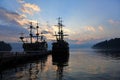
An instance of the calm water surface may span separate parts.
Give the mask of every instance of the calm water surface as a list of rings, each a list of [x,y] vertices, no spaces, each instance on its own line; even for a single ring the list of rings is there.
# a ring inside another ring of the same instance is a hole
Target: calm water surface
[[[69,57],[68,62],[63,63],[65,64],[60,63],[60,64],[56,62],[54,63],[51,55],[42,58],[38,61],[33,62],[25,64],[15,68],[8,70],[5,71],[0,73],[0,80],[120,80],[120,54],[118,53],[102,52],[95,51],[88,49],[73,49],[75,50],[71,50],[70,53]]]

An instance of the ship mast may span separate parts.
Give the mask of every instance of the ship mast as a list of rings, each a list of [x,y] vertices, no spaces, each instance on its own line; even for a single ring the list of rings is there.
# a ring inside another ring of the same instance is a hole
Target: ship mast
[[[39,27],[37,22],[37,27],[36,25],[37,31],[36,35],[37,37],[37,43],[39,38],[38,39],[39,35],[38,30]]]
[[[63,27],[62,20],[59,22],[61,23],[60,27],[61,25],[60,29],[61,27],[60,34],[61,36],[61,40],[63,40],[63,36],[64,38],[62,27]]]
[[[60,19],[61,19],[59,16],[58,21],[58,37],[59,35],[58,40],[60,40],[60,29],[61,25],[60,21],[61,23]]]
[[[64,35],[63,32],[62,28],[63,28],[64,25],[61,23],[63,22],[59,16],[58,21],[58,26],[57,24],[58,28],[58,34],[57,36],[55,32],[55,35],[58,41],[60,41],[64,40],[64,36],[69,36],[68,35]],[[58,35],[58,39],[57,37]]]
[[[30,43],[32,43],[32,36],[33,38],[32,29],[33,29],[32,22],[30,24],[30,35],[29,33],[30,37]]]
[[[22,39],[24,39],[23,34],[25,33],[20,33],[21,36],[20,37],[21,40],[24,44],[24,40]]]

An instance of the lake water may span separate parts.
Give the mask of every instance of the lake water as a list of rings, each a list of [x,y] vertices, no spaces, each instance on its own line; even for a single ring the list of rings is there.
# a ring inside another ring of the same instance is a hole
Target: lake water
[[[74,49],[70,51],[69,59],[63,64],[61,62],[60,64],[56,62],[54,63],[51,55],[42,58],[38,61],[36,61],[29,63],[24,64],[12,69],[4,71],[0,73],[0,80],[120,80],[120,53],[105,52],[95,51],[94,51],[90,49]],[[62,61],[62,58],[61,59]]]

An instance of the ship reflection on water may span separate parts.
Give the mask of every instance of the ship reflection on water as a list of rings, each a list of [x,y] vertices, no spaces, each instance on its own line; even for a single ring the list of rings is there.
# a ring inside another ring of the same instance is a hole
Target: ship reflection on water
[[[18,79],[23,80],[39,80],[39,79],[43,80],[49,78],[49,76],[54,78],[49,79],[49,80],[53,80],[55,78],[59,79],[57,80],[62,80],[63,75],[64,71],[64,67],[69,65],[68,64],[69,55],[64,55],[66,56],[60,55],[62,56],[58,55],[53,56],[51,55],[44,55],[46,56],[41,56],[39,60],[34,61],[24,64],[18,65],[15,67],[9,70],[1,71],[0,72],[0,80],[10,80],[8,79],[13,80],[20,80]],[[48,73],[51,72],[51,68],[53,68],[53,66],[57,68],[52,70],[56,72],[56,75],[52,75]]]
[[[82,50],[78,49],[80,50],[72,50],[71,49],[70,54],[61,55],[60,53],[57,55],[49,55],[40,57],[39,60],[33,61],[20,65],[18,65],[15,67],[14,68],[3,71],[0,71],[0,80],[120,80],[120,75],[119,77],[120,71],[120,56],[118,51],[118,53],[114,52],[101,52],[90,50]]]
[[[39,74],[43,72],[45,67],[47,66],[45,65],[48,57],[48,55],[42,55],[38,57],[40,58],[38,59],[35,61],[35,60],[28,63],[18,65],[15,67],[9,70],[2,71],[2,73],[0,70],[0,80],[20,80],[18,79],[25,80],[37,80],[39,75],[41,75]]]
[[[96,54],[97,52],[99,56],[100,55],[104,57],[111,58],[116,60],[120,60],[120,51],[116,51],[112,50],[111,51],[105,50],[95,50]]]
[[[69,56],[69,54],[67,53],[63,54],[65,55],[61,54],[60,56],[60,53],[55,53],[59,55],[52,55],[52,63],[54,66],[55,64],[57,68],[56,71],[56,76],[57,80],[63,80],[63,79],[64,73],[63,75],[64,71],[64,67],[68,66]]]
[[[40,60],[39,62],[37,61],[34,66],[32,64],[28,65],[30,66],[28,71],[29,75],[29,80],[33,80],[38,79],[39,75],[39,73],[42,73],[44,69],[46,60]]]

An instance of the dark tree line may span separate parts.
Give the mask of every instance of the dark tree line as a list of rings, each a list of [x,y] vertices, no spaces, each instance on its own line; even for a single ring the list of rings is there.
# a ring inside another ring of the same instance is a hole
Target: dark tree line
[[[12,49],[11,45],[7,43],[3,42],[5,41],[0,41],[0,51],[11,51]]]
[[[120,38],[116,38],[114,39],[106,40],[98,43],[92,46],[92,48],[99,49],[120,49]]]

